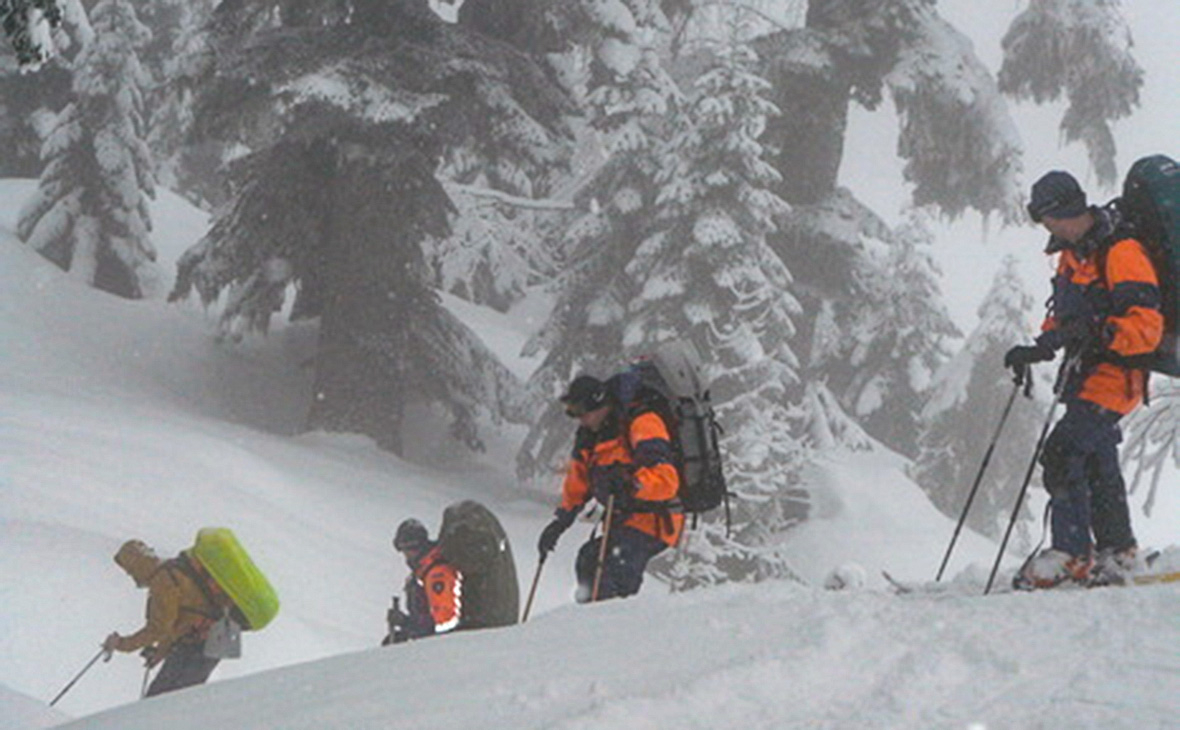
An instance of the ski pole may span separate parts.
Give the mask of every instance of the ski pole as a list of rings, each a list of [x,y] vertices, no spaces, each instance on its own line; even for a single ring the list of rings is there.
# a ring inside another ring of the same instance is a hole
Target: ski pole
[[[613,507],[615,500],[615,496],[613,493],[609,496],[606,508],[606,514],[604,518],[604,529],[598,557],[598,563],[596,569],[591,598],[591,602],[597,602],[607,551],[611,528],[613,513]]]
[[[1043,448],[1058,405],[1062,398],[1064,391],[1064,386],[1068,374],[1078,366],[1078,356],[1066,356],[1063,362],[1054,387],[1054,399],[1041,432],[1019,493],[1010,519],[986,585],[984,595],[989,594],[992,587],[1013,528],[1017,520],[1033,474],[1040,455]]]
[[[142,699],[146,697],[149,685],[149,681],[152,668],[149,666],[145,668],[144,676],[141,687],[141,693],[140,698]]]
[[[549,553],[541,553],[538,562],[529,593],[524,611],[521,619],[521,623],[526,622],[530,613],[539,581],[543,566]]]
[[[984,474],[992,456],[1006,421],[1008,418],[1022,383],[1018,377],[1004,408],[993,437],[986,451],[949,544],[947,548],[937,573],[935,581],[940,582],[959,536],[982,481]]]
[[[85,666],[50,702],[49,706],[54,706],[95,663],[105,654],[109,655],[105,647],[100,650]]]

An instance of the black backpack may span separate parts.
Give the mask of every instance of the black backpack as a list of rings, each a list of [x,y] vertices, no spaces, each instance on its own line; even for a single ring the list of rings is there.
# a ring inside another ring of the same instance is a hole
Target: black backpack
[[[445,509],[438,539],[441,559],[456,568],[463,575],[461,630],[512,625],[519,621],[519,587],[514,559],[508,538],[500,523],[490,510],[474,500],[466,500],[451,505]]]
[[[1122,196],[1115,204],[1123,220],[1133,234],[1147,249],[1157,273],[1161,295],[1161,309],[1164,319],[1164,335],[1156,352],[1127,359],[1131,365],[1180,378],[1180,164],[1166,155],[1155,155],[1140,159],[1132,165],[1124,181]]]
[[[660,346],[653,355],[635,362],[620,378],[619,395],[626,417],[623,432],[625,439],[630,421],[642,412],[654,411],[666,422],[671,436],[675,464],[680,480],[678,495],[672,506],[694,516],[694,526],[699,515],[725,504],[727,525],[729,520],[728,493],[719,441],[722,430],[716,419],[709,391],[700,375],[700,356],[689,341],[671,341]]]

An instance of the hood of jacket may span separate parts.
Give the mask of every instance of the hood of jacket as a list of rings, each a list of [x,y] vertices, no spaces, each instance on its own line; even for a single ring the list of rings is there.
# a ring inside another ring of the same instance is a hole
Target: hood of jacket
[[[130,540],[122,545],[114,556],[114,561],[135,580],[136,585],[142,587],[147,586],[153,574],[159,569],[161,562],[152,548],[139,540]]]

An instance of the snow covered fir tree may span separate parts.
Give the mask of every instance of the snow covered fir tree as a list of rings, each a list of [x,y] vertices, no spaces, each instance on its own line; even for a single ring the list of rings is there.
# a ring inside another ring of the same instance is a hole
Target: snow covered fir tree
[[[37,193],[23,209],[16,233],[30,246],[62,268],[95,287],[128,298],[140,298],[158,283],[147,200],[154,195],[153,163],[144,139],[143,88],[146,81],[136,51],[149,39],[149,32],[138,20],[132,3],[126,0],[103,0],[94,7],[91,20],[94,35],[82,48],[73,70],[73,100],[61,111],[41,150],[45,166]]]
[[[1011,373],[1002,366],[1004,354],[1013,344],[1027,341],[1031,328],[1029,320],[1035,304],[1019,274],[1015,258],[1005,258],[979,311],[979,324],[967,337],[960,350],[938,369],[922,409],[918,440],[919,452],[911,468],[912,476],[939,509],[956,520],[962,515],[991,441],[997,442],[971,504],[966,524],[982,534],[998,538],[1002,536],[1012,512],[1048,407],[1049,395],[1042,384],[1029,390],[1030,399],[1019,395]],[[1026,503],[1022,511],[1021,532],[1016,538],[1028,547],[1029,524],[1035,519]],[[1006,406],[1005,396],[1018,398],[1000,427]]]
[[[199,138],[237,144],[251,151],[230,164],[231,193],[208,236],[182,260],[174,298],[196,289],[207,303],[227,292],[221,327],[232,336],[264,330],[289,289],[294,289],[293,318],[320,318],[320,341],[309,427],[367,433],[383,446],[400,453],[407,409],[416,408],[420,418],[440,410],[454,436],[471,447],[479,447],[474,418],[481,408],[495,419],[525,420],[519,385],[472,332],[440,305],[422,249],[426,239],[449,236],[453,207],[436,173],[438,158],[461,151],[504,178],[536,180],[536,190],[510,192],[544,193],[544,176],[561,163],[570,135],[564,121],[568,103],[549,75],[528,57],[459,25],[447,25],[420,2],[361,2],[345,14],[333,3],[317,9],[298,2],[223,3],[214,14],[207,41],[213,49],[197,103],[196,122]]]
[[[17,62],[24,68],[36,68],[53,55],[55,49],[51,32],[62,20],[62,9],[57,0],[0,0],[0,22],[16,56]]]
[[[269,331],[278,315],[312,323],[317,339],[306,429],[365,434],[383,448],[414,460],[407,444],[426,431],[442,450],[482,449],[490,434],[513,434],[520,490],[548,495],[569,453],[572,425],[555,398],[579,372],[605,377],[669,339],[690,339],[702,354],[724,431],[734,522],[712,515],[654,569],[678,588],[793,575],[786,542],[816,507],[804,470],[829,449],[895,451],[937,508],[956,517],[1011,383],[1001,368],[1004,349],[1027,339],[1033,304],[1010,261],[1002,267],[965,338],[952,319],[932,252],[932,227],[970,213],[1001,225],[1024,223],[1022,149],[1006,101],[1063,102],[1062,139],[1083,144],[1101,183],[1116,181],[1113,123],[1133,112],[1143,80],[1117,3],[1104,0],[1034,0],[1017,16],[1005,38],[1003,67],[994,76],[931,0],[829,0],[702,3],[685,0],[157,0],[88,2],[94,33],[48,59],[45,32],[60,7],[65,26],[84,12],[80,1],[2,0],[18,58],[0,60],[0,136],[5,174],[42,178],[20,222],[21,237],[56,264],[102,289],[130,298],[151,294],[153,266],[146,202],[155,180],[211,211],[212,227],[180,258],[172,301],[193,297],[214,311],[223,347]],[[850,119],[860,111],[893,112],[910,216],[899,223],[840,183]],[[972,511],[971,528],[995,536],[1040,425],[1039,403],[1020,398]],[[451,296],[510,315],[520,302],[552,302],[522,336],[530,373],[513,372],[455,312]],[[1167,394],[1130,426],[1127,450],[1148,483],[1160,459],[1177,458],[1174,398]]]

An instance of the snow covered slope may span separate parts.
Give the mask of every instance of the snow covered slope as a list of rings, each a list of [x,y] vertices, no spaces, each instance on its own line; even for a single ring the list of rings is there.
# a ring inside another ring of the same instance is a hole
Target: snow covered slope
[[[622,728],[730,728],[778,730],[828,728],[1102,728],[1106,730],[1174,727],[1180,708],[1180,622],[1180,588],[1116,589],[978,598],[902,599],[879,593],[828,593],[790,584],[713,590],[692,595],[560,609],[519,627],[340,656],[137,703],[65,726],[82,730],[203,730],[215,726],[258,730],[536,728],[615,730]]]
[[[508,436],[492,456],[431,470],[381,453],[364,437],[298,433],[308,395],[314,327],[280,327],[269,337],[233,346],[217,343],[200,308],[118,300],[81,286],[21,246],[9,233],[23,181],[0,181],[0,690],[0,727],[32,728],[60,718],[44,706],[93,655],[107,632],[134,630],[142,619],[143,597],[110,559],[122,540],[139,536],[167,554],[187,546],[201,525],[226,525],[235,530],[279,590],[284,607],[270,628],[244,638],[244,658],[222,663],[209,686],[137,703],[143,673],[134,656],[95,665],[57,706],[83,728],[361,728],[906,727],[1165,727],[1180,715],[1180,586],[981,598],[960,594],[895,597],[882,587],[881,567],[909,580],[930,579],[953,528],[902,474],[895,456],[830,454],[807,477],[819,497],[816,519],[792,539],[792,559],[813,587],[782,583],[671,595],[653,580],[639,598],[588,607],[571,605],[573,556],[589,525],[571,529],[545,568],[532,620],[524,626],[379,650],[384,612],[405,571],[388,545],[395,524],[408,515],[421,517],[433,531],[445,504],[471,496],[493,506],[511,536],[523,584],[534,574],[535,541],[553,506],[513,486]],[[870,580],[865,591],[831,593],[815,587],[830,569],[851,560],[863,566]],[[491,346],[510,353],[520,336],[519,324],[472,311]],[[181,206],[155,215],[163,240],[188,240],[200,216]],[[990,565],[995,545],[967,534],[951,572],[970,562]]]

